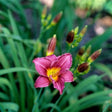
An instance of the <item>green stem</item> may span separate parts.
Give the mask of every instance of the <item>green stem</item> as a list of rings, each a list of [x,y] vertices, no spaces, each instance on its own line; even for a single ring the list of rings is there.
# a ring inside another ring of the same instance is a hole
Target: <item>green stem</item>
[[[39,92],[38,96],[36,96],[36,97],[32,111],[33,112],[37,112],[38,108],[38,102],[43,89],[42,87]],[[36,107],[37,107],[37,108],[36,109]]]
[[[66,91],[67,88],[69,87],[70,83],[68,83],[63,92],[63,93],[58,99],[55,103],[55,107],[57,105],[63,96]],[[54,111],[54,107],[49,111],[52,112]]]

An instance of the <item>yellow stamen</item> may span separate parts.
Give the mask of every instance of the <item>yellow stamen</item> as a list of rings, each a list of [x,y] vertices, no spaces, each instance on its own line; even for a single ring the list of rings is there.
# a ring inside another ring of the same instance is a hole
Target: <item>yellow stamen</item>
[[[47,77],[48,75],[50,82],[51,80],[51,76],[53,80],[57,81],[58,79],[59,73],[61,69],[62,68],[56,67],[52,67],[54,68],[48,68],[47,71]]]

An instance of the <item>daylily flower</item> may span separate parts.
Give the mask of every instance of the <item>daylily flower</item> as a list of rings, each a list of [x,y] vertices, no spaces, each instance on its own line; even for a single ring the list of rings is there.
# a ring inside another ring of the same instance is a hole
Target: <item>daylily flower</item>
[[[33,61],[35,65],[35,67],[37,71],[40,75],[36,80],[35,85],[34,84],[35,88],[37,88],[46,87],[50,85],[50,83],[53,83],[54,88],[58,89],[61,95],[65,86],[64,85],[65,82],[72,82],[73,80],[73,75],[71,71],[69,71],[70,68],[72,64],[72,57],[70,53],[66,53],[62,55],[57,57],[55,55],[45,56],[47,57],[37,58],[33,60]]]

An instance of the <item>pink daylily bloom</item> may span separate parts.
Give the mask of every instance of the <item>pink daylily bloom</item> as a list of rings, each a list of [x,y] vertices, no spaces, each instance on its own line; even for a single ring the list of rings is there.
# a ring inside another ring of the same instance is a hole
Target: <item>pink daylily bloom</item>
[[[36,79],[35,85],[35,89],[36,88],[46,87],[50,85],[50,83],[53,83],[54,89],[55,87],[58,91],[59,89],[60,94],[62,94],[64,87],[64,83],[67,82],[72,82],[73,80],[73,75],[71,71],[69,71],[70,68],[72,64],[72,57],[70,53],[66,53],[62,55],[57,57],[54,55],[44,57],[40,58],[36,58],[32,61],[34,62],[36,71],[41,75]]]

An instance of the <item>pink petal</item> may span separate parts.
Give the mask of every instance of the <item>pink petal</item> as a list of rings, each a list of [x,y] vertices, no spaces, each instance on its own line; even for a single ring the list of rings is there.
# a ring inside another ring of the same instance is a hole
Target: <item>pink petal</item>
[[[35,58],[33,61],[35,65],[35,67],[38,73],[43,76],[46,76],[46,70],[49,66],[50,68],[51,61],[49,60],[44,57],[42,58]]]
[[[72,63],[72,55],[70,53],[66,53],[60,56],[58,56],[58,61],[57,66],[61,67],[63,69],[69,69],[71,67]]]
[[[63,72],[61,72],[63,73],[59,76],[63,78],[65,82],[72,82],[73,80],[73,73],[71,71],[67,70]]]
[[[64,85],[64,79],[63,78],[59,78],[58,81],[54,82],[56,81],[53,81],[54,88],[58,89],[60,93],[60,95],[61,95],[65,86]]]
[[[45,87],[49,86],[50,82],[48,78],[47,77],[39,76],[36,80],[34,85],[36,89],[37,88],[40,87],[38,88]]]
[[[58,58],[54,55],[51,55],[49,56],[44,57],[52,62],[56,60]]]

